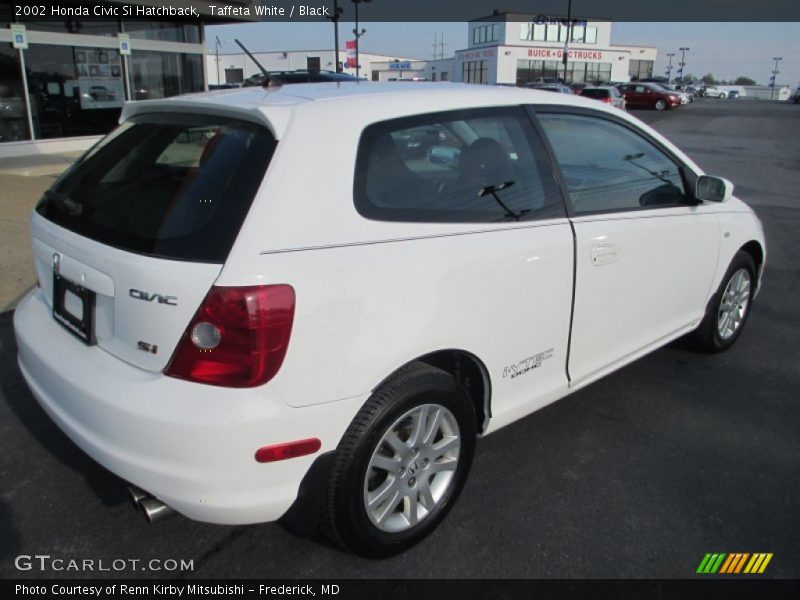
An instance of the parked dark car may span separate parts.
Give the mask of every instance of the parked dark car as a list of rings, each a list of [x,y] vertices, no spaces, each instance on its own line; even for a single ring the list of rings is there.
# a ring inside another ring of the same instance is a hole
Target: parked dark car
[[[348,74],[329,71],[318,71],[297,70],[293,71],[275,71],[269,73],[270,80],[280,85],[301,83],[324,82],[337,82],[366,81],[362,78],[358,78]],[[243,87],[250,87],[263,86],[266,78],[263,74],[256,74],[244,80]]]
[[[626,101],[617,89],[612,86],[598,86],[596,87],[585,87],[580,93],[581,96],[591,98],[616,107],[622,110],[626,110]]]
[[[637,82],[628,84],[621,86],[620,90],[626,102],[627,108],[654,108],[661,111],[674,108],[681,105],[680,95],[676,92],[670,92],[653,83],[643,82]]]
[[[589,85],[585,83],[570,83],[569,86],[574,94],[580,94],[583,89],[587,87],[589,87]]]

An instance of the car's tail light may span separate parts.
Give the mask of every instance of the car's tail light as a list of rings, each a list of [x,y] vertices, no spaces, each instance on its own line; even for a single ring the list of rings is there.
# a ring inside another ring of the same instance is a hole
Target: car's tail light
[[[610,97],[606,97],[602,99],[602,102],[608,104],[612,104],[612,100]]]
[[[252,387],[264,384],[276,375],[284,360],[292,330],[295,307],[295,291],[289,284],[239,287],[212,287],[184,333],[165,371],[166,375],[196,382],[229,387]]]

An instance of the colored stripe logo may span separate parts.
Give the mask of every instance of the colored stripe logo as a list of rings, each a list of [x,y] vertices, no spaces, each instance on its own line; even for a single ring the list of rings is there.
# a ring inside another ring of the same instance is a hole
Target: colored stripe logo
[[[703,559],[697,569],[696,573],[701,574],[762,574],[773,557],[773,553],[706,553]]]

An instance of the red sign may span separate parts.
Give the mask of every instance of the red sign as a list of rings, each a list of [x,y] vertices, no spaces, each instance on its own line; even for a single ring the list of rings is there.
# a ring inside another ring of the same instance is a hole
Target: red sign
[[[533,48],[528,50],[528,57],[561,60],[563,56],[563,49],[557,48]],[[568,58],[572,60],[603,60],[603,51],[578,50],[568,50]]]
[[[346,65],[349,68],[356,68],[356,40],[347,40],[346,43],[347,60]]]
[[[465,60],[485,58],[489,58],[495,56],[495,50],[492,48],[488,49],[472,51],[468,51],[458,55],[459,60]]]

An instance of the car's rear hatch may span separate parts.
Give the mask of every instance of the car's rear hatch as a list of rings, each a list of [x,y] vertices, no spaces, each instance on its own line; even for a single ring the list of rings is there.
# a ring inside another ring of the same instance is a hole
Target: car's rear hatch
[[[185,329],[220,272],[261,183],[277,143],[268,128],[250,121],[210,115],[170,113],[136,114],[95,147],[59,179],[38,204],[31,220],[31,234],[37,273],[44,295],[54,309],[54,318],[84,343],[94,344],[125,361],[153,372],[164,369]]]

